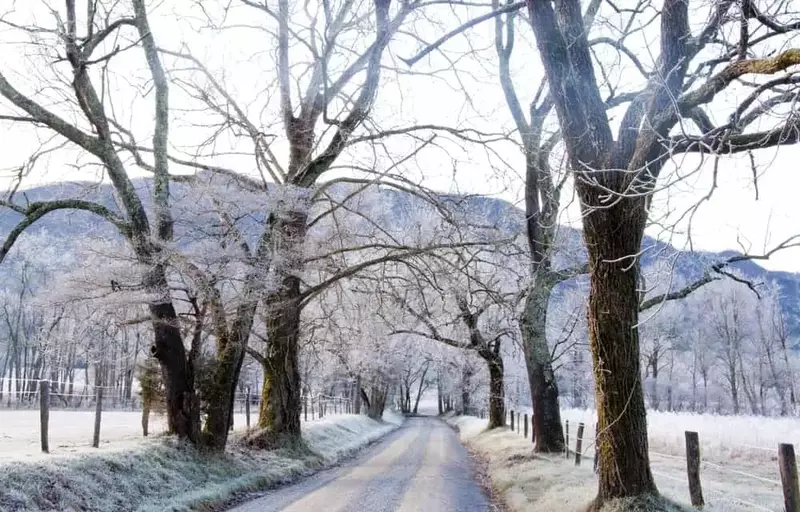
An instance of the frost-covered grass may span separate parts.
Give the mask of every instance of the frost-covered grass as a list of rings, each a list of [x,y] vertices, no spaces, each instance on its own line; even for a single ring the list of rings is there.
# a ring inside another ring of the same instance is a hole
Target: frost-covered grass
[[[748,416],[722,416],[710,414],[702,414],[648,411],[648,433],[651,451],[668,455],[681,456],[685,454],[684,431],[698,431],[703,459],[719,463],[736,464],[741,463],[750,465],[755,461],[766,463],[776,460],[779,443],[792,443],[800,447],[800,419]],[[569,420],[573,436],[579,422],[585,422],[587,431],[595,429],[596,411],[592,409],[564,409],[562,413],[562,421]]]
[[[91,447],[94,424],[94,412],[89,410],[69,411],[50,411],[49,442],[50,454],[42,454],[40,448],[40,423],[38,410],[16,410],[0,409],[0,463],[15,460],[50,460],[57,457],[103,452],[111,452],[131,449],[139,445],[147,445],[153,442],[153,438],[166,432],[166,416],[155,414],[150,415],[149,428],[150,438],[143,438],[141,426],[141,412],[119,411],[103,411],[102,416],[100,446],[97,450]],[[246,418],[244,414],[234,414],[235,432],[246,430]],[[251,421],[257,421],[257,408],[252,412]]]
[[[592,467],[593,448],[591,439],[584,441],[585,462],[579,467],[574,466],[574,459],[567,460],[562,456],[533,454],[531,441],[507,428],[485,431],[486,420],[470,417],[451,417],[446,420],[459,428],[461,438],[467,446],[487,459],[489,473],[494,487],[512,511],[538,511],[561,510],[565,512],[583,510],[595,495],[597,483]],[[733,461],[705,462],[701,468],[701,479],[708,511],[717,512],[764,510],[782,510],[782,498],[777,462],[766,459],[753,459],[737,458]],[[650,422],[652,447],[663,443],[661,447],[666,452],[661,455],[651,452],[651,465],[658,488],[664,497],[689,510],[689,499],[685,460],[683,456],[683,430],[689,427],[717,423],[706,431],[708,437],[717,432],[719,445],[741,439],[758,429],[762,440],[769,435],[762,431],[774,424],[768,420],[763,427],[755,422],[763,418],[750,418],[749,430],[736,433],[726,431],[747,424],[745,419],[726,417],[695,418],[694,423],[674,417],[672,423],[665,418]],[[594,427],[593,416],[578,416],[575,411],[565,411],[564,418],[570,420],[570,444],[573,450],[577,421],[587,422],[587,435]],[[659,441],[659,428],[668,433],[680,429],[680,446],[675,438],[666,436]],[[712,446],[708,451],[720,456],[730,453]],[[733,420],[733,424],[725,427],[725,420]],[[703,431],[698,427],[701,443],[703,439]],[[781,435],[782,429],[772,435]]]
[[[333,416],[303,425],[303,436],[311,453],[287,450],[257,451],[242,449],[234,442],[224,455],[207,455],[169,439],[154,440],[134,448],[96,454],[54,458],[46,461],[0,463],[0,511],[72,510],[93,511],[152,511],[213,510],[234,496],[288,482],[338,461],[397,428],[402,421],[400,417],[387,413],[384,422],[376,422],[364,416],[348,415]]]
[[[97,453],[98,449],[91,448],[94,425],[94,412],[89,410],[73,411],[51,411],[49,422],[49,441],[50,455],[42,454],[40,448],[40,427],[38,410],[0,410],[0,463],[15,460],[40,460],[86,453]],[[99,450],[103,452],[126,450],[141,444],[148,445],[153,442],[153,438],[143,438],[141,424],[141,412],[104,411],[102,415],[100,443]],[[166,416],[152,414],[149,423],[150,436],[158,436],[166,431]],[[245,415],[235,415],[234,423],[237,428],[245,428]]]

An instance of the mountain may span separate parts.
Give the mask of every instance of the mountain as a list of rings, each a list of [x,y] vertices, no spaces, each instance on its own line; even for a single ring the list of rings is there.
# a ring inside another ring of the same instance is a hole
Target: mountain
[[[67,261],[69,256],[81,242],[91,237],[119,238],[113,228],[99,218],[87,212],[64,210],[51,213],[35,224],[20,240],[45,237],[50,248],[57,248],[57,253]],[[669,244],[645,236],[642,257],[644,268],[651,271],[670,272],[669,287],[673,290],[702,277],[704,272],[713,264],[739,254],[733,251],[713,252],[688,252],[679,250]],[[476,223],[495,226],[510,234],[522,234],[524,227],[524,212],[504,200],[482,196],[463,196],[443,194],[439,197],[444,203],[456,207],[465,215]],[[785,314],[789,332],[796,345],[800,339],[800,274],[767,270],[753,261],[743,261],[729,266],[754,283],[771,283],[778,287],[781,306]],[[107,185],[89,185],[77,183],[60,183],[33,188],[17,193],[16,202],[51,200],[57,198],[79,198],[99,202],[113,209],[117,209],[112,188]],[[423,202],[420,198],[390,189],[380,189],[379,198],[370,208],[381,212],[378,222],[401,227],[412,223]],[[555,267],[566,267],[585,261],[586,256],[579,230],[562,225],[558,234],[558,252],[555,259]],[[0,236],[5,237],[20,220],[20,216],[9,209],[0,210]],[[0,282],[10,282],[15,267],[7,263],[0,266]],[[188,193],[187,185],[175,183],[172,189],[175,198],[186,198]],[[134,183],[137,189],[149,189],[152,181],[138,178]],[[148,210],[150,193],[141,193]],[[347,189],[332,193],[341,197],[347,196]],[[250,218],[251,225],[264,219]]]

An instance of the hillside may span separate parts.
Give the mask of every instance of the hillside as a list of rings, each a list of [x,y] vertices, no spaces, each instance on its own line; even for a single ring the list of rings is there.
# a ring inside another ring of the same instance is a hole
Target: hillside
[[[647,273],[659,275],[659,291],[664,291],[667,286],[674,290],[702,276],[705,270],[712,264],[738,254],[732,250],[718,253],[681,251],[666,243],[646,236],[643,246],[643,261]],[[49,248],[56,248],[62,260],[53,262],[53,266],[68,265],[69,257],[82,242],[92,237],[118,238],[118,234],[108,225],[96,216],[85,212],[64,210],[52,213],[37,223],[21,239],[46,236]],[[767,270],[753,261],[744,261],[731,266],[754,283],[774,283],[780,291],[780,302],[787,319],[787,325],[792,338],[800,341],[800,274]],[[482,224],[497,226],[510,234],[523,232],[524,212],[505,201],[489,197],[441,195],[443,202],[457,208]],[[112,188],[106,185],[88,185],[77,183],[65,183],[37,187],[26,190],[23,195],[31,202],[70,197],[94,200],[116,209]],[[391,224],[396,228],[411,224],[423,200],[393,190],[381,189],[379,223]],[[558,233],[560,250],[555,259],[558,268],[586,261],[579,230],[563,226]],[[0,233],[4,238],[21,218],[9,210],[1,210],[0,215]],[[180,199],[188,195],[187,185],[173,184],[173,196]],[[7,264],[0,266],[0,279],[6,282],[13,267]],[[139,190],[149,189],[151,182],[146,179],[139,179],[134,183]],[[142,192],[147,208],[150,193]],[[19,194],[16,201],[23,200]],[[257,223],[261,219],[250,219]]]

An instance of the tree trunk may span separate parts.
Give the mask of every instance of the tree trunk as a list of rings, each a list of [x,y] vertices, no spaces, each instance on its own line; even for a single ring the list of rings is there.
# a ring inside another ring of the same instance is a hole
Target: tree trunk
[[[171,302],[149,305],[154,333],[154,344],[151,351],[161,364],[166,393],[165,401],[169,431],[181,438],[196,443],[200,440],[200,427],[199,404],[195,394],[193,368],[188,364],[176,312]],[[158,289],[158,283],[164,283],[162,289],[166,289],[166,279],[162,268],[158,268],[145,278],[147,289]]]
[[[471,386],[470,382],[474,371],[469,366],[465,366],[462,372],[461,387],[461,410],[456,413],[466,415],[470,413],[471,406]]]
[[[440,372],[437,376],[437,398],[438,412],[441,416],[444,412],[444,405],[443,401],[441,381],[441,377]]]
[[[374,420],[381,420],[385,408],[385,404],[388,392],[388,386],[380,387],[372,384],[370,394],[370,399],[368,403],[368,416]]]
[[[483,357],[487,362],[490,380],[489,413],[489,421],[488,428],[490,429],[505,426],[504,385],[504,364],[501,356],[492,354],[490,357]]]
[[[299,439],[301,434],[300,427],[300,414],[302,406],[300,395],[300,380],[298,360],[298,337],[300,325],[299,292],[299,279],[295,277],[284,278],[284,290],[280,293],[272,295],[268,305],[267,319],[267,336],[270,341],[265,356],[264,376],[258,426],[262,429],[268,429],[276,436]]]
[[[599,430],[599,491],[593,506],[598,509],[609,500],[657,493],[649,463],[646,412],[641,380],[638,322],[639,298],[636,267],[630,259],[639,252],[644,224],[635,199],[622,199],[613,206],[596,209],[584,217],[584,236],[589,255],[590,275],[590,291],[588,305],[588,324],[594,371]]]
[[[258,426],[262,429],[268,429],[273,437],[299,441],[301,435],[300,418],[302,409],[301,390],[298,356],[298,344],[300,327],[301,299],[299,271],[302,267],[302,248],[306,234],[307,215],[302,212],[283,212],[270,216],[270,228],[275,255],[283,261],[277,265],[276,272],[280,277],[279,288],[267,296],[264,302],[267,338],[270,342],[266,347],[264,374]]]
[[[421,397],[423,391],[423,387],[428,370],[427,365],[421,376],[415,401],[413,409],[413,414],[418,414],[418,408]]]
[[[534,451],[546,453],[559,453],[564,451],[564,438],[559,408],[557,382],[552,367],[551,356],[546,337],[547,307],[554,283],[545,276],[545,271],[541,270],[534,278],[525,300],[525,306],[520,320],[520,324],[533,408],[533,435],[536,440]]]
[[[210,368],[204,368],[204,372],[212,372],[211,381],[203,397],[206,404],[207,415],[203,431],[203,446],[215,451],[221,451],[225,448],[232,423],[235,387],[238,379],[238,371],[244,351],[243,344],[239,341],[238,336],[234,334],[231,339],[217,339],[217,355]]]
[[[658,387],[659,367],[659,353],[657,348],[650,360],[650,365],[652,372],[653,379],[651,393],[651,408],[658,411],[660,406],[660,399]]]
[[[353,401],[354,405],[353,413],[357,415],[361,414],[361,377],[359,374],[356,378],[356,384]]]
[[[149,420],[151,411],[149,402],[143,402],[143,408],[141,422],[143,434],[144,437],[147,437],[149,432]]]

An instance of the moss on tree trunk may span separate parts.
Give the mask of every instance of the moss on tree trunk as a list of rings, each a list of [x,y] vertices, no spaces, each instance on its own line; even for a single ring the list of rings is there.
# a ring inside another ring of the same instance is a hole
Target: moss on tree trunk
[[[638,253],[643,233],[642,218],[628,200],[622,200],[613,207],[596,211],[586,217],[584,234],[589,254],[590,271],[590,291],[588,305],[588,324],[594,372],[599,431],[599,487],[595,507],[613,499],[657,494],[649,463],[645,405],[641,379],[638,321],[639,303],[637,268],[631,258]]]
[[[299,294],[299,279],[289,276],[284,283],[284,289],[270,298],[266,317],[267,321],[267,336],[270,341],[265,355],[264,376],[258,426],[262,429],[269,429],[275,436],[300,438],[300,415],[302,410],[301,387],[298,360],[298,337],[300,325],[300,310],[298,306]]]
[[[556,379],[552,367],[551,355],[546,336],[547,309],[551,292],[555,283],[546,277],[544,270],[540,275],[535,276],[535,280],[532,284],[526,297],[524,310],[520,319],[520,324],[533,408],[532,426],[535,441],[534,451],[545,453],[559,453],[564,451],[564,436],[561,421],[558,399],[559,393]]]

